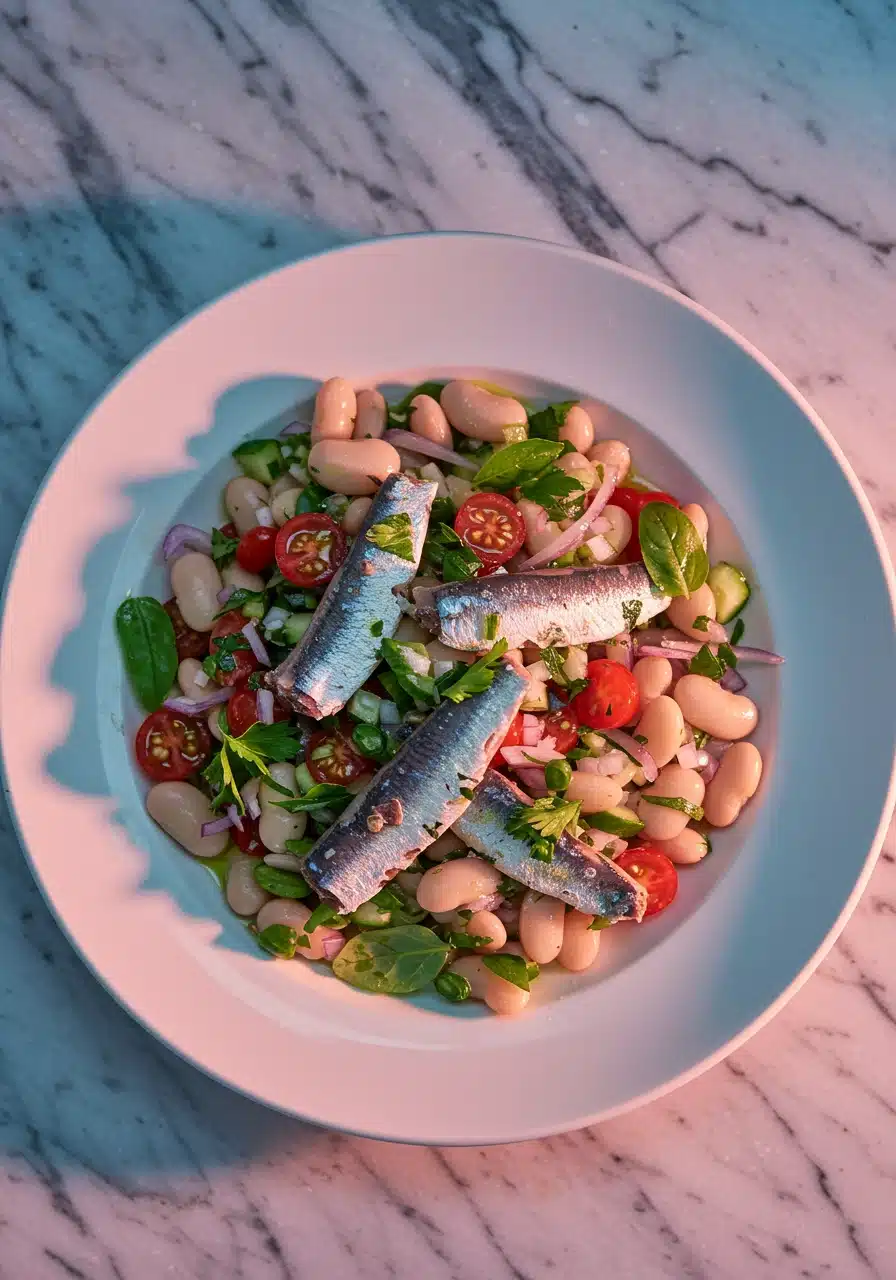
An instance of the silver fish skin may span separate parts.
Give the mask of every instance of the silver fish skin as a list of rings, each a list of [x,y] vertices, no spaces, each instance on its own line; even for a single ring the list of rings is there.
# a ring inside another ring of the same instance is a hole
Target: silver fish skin
[[[470,802],[459,789],[473,791],[485,773],[492,756],[518,710],[529,683],[511,665],[501,663],[489,689],[458,704],[445,700],[414,733],[390,762],[383,767],[309,852],[303,865],[303,875],[320,896],[343,913],[350,913],[366,902],[457,819]]]
[[[318,720],[339,711],[376,668],[382,636],[392,637],[403,615],[392,589],[406,586],[417,571],[437,486],[433,482],[418,480],[399,473],[388,477],[379,488],[366,519],[345,560],[330,583],[303,638],[288,657],[265,680],[278,698],[296,711]],[[383,550],[366,539],[367,530],[384,518],[403,513],[411,518],[414,559],[409,561]],[[381,636],[373,636],[370,625],[379,619],[383,624]]]
[[[486,651],[495,640],[487,636],[489,614],[498,616],[497,637],[505,637],[511,649],[530,643],[539,647],[581,645],[609,640],[629,628],[622,607],[634,601],[641,605],[637,622],[649,620],[664,610],[670,601],[654,585],[643,565],[637,563],[581,569],[536,570],[514,574],[496,575],[449,584],[433,589],[432,598],[415,612],[419,624],[436,634],[446,646],[468,651]]]
[[[513,783],[494,770],[489,769],[472,802],[453,824],[453,831],[478,853],[488,856],[502,872],[537,892],[560,899],[582,912],[612,919],[642,919],[647,905],[647,891],[609,860],[566,832],[557,839],[552,862],[542,862],[532,857],[529,841],[508,831],[507,825],[520,805],[531,805],[531,799]]]

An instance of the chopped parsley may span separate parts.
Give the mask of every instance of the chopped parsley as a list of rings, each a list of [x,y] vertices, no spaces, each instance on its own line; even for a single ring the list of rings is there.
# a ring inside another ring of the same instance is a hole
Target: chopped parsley
[[[217,528],[213,528],[211,536],[211,555],[217,566],[235,555],[240,539],[233,537],[229,537]]]
[[[240,631],[215,638],[215,651],[209,654],[202,663],[202,669],[208,676],[213,678],[220,672],[227,674],[231,673],[236,669],[237,663],[233,655],[237,652],[251,648],[247,639]]]
[[[484,622],[484,639],[490,642],[494,642],[497,638],[500,621],[500,616],[495,613],[490,613],[486,615]]]
[[[410,516],[405,512],[399,512],[385,517],[371,526],[366,533],[366,540],[401,559],[414,562],[413,531]]]
[[[459,703],[470,697],[483,692],[492,684],[499,662],[508,647],[506,639],[501,637],[492,647],[487,654],[458,673],[454,670],[448,673],[437,682],[439,694],[453,702]]]
[[[552,860],[557,839],[567,830],[578,822],[582,803],[567,801],[556,795],[537,799],[530,805],[519,805],[506,826],[510,834],[518,835],[530,842],[532,858],[548,862]]]
[[[575,401],[554,403],[541,410],[531,412],[528,417],[528,428],[530,438],[537,438],[558,441],[560,430],[565,423],[570,409],[578,402]]]
[[[355,797],[353,792],[338,784],[323,783],[312,786],[305,794],[273,803],[291,813],[307,812],[314,817],[325,811],[342,812]]]
[[[384,623],[382,619],[376,619],[370,625],[370,632],[373,637],[378,638],[382,636],[384,627]]]
[[[584,508],[585,489],[579,480],[551,464],[537,475],[523,482],[519,486],[521,496],[542,506],[552,521],[578,517]]]
[[[631,631],[635,628],[641,615],[643,607],[642,602],[636,599],[624,601],[622,605],[622,612],[626,630]]]
[[[299,752],[300,744],[295,728],[287,722],[280,722],[270,725],[255,723],[238,738],[228,732],[225,713],[221,712],[218,718],[219,728],[223,736],[222,746],[201,774],[213,791],[212,808],[235,804],[240,815],[246,811],[239,789],[252,777],[263,777],[267,785],[276,791],[289,796],[288,791],[273,779],[267,766],[267,761],[285,761],[294,759]]]
[[[427,567],[441,574],[444,581],[463,581],[475,576],[481,567],[481,562],[472,549],[466,546],[449,523],[431,523],[424,545],[422,558]]]
[[[737,666],[737,658],[728,644],[720,644],[715,654],[707,645],[703,645],[690,661],[688,668],[689,673],[703,675],[717,682],[722,678],[729,667],[733,668]]]
[[[708,632],[710,620],[707,615],[699,615],[692,621],[691,626],[695,629],[702,632]]]
[[[669,797],[647,794],[642,791],[641,798],[642,802],[650,803],[662,807],[673,809],[686,814],[691,820],[700,821],[703,817],[703,809],[687,800],[678,796]]]

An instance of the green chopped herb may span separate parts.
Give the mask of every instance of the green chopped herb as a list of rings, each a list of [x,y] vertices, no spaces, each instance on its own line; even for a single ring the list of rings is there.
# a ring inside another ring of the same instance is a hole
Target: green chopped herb
[[[355,798],[354,794],[346,788],[336,784],[314,784],[304,795],[273,803],[291,813],[307,812],[313,817],[328,810],[339,814]]]
[[[482,564],[471,550],[464,548],[450,550],[445,553],[442,562],[442,578],[445,583],[469,580],[477,575]]]
[[[354,727],[352,733],[352,741],[362,755],[382,763],[386,762],[394,754],[390,741],[382,730],[375,726],[365,723],[357,723]]]
[[[475,950],[489,945],[493,940],[492,938],[483,936],[459,932],[449,932],[447,939],[448,943],[452,948],[461,949]]]
[[[579,479],[568,474],[556,466],[551,465],[532,478],[521,482],[519,486],[521,496],[543,507],[551,520],[559,520],[578,517],[584,508],[585,489]]]
[[[293,853],[301,857],[307,855],[313,847],[315,842],[309,838],[303,838],[299,839],[289,839],[284,842],[286,851]]]
[[[211,555],[216,565],[220,565],[234,556],[241,540],[237,537],[229,537],[220,529],[213,527],[211,537]]]
[[[449,972],[437,976],[434,980],[434,986],[437,993],[445,999],[453,1003],[459,1003],[469,999],[471,992],[471,983],[462,975]]]
[[[724,661],[714,654],[708,645],[703,645],[688,663],[688,673],[705,676],[712,680],[717,681],[721,679],[727,669]]]
[[[463,581],[475,576],[481,567],[481,562],[472,549],[465,545],[450,523],[431,521],[424,545],[422,559],[427,569],[440,573],[445,581]]]
[[[315,513],[324,512],[327,502],[332,495],[329,491],[312,479],[303,489],[296,503],[296,514]]]
[[[431,665],[428,653],[422,644],[403,643],[387,638],[383,638],[379,654],[387,664],[399,685],[411,697],[432,705],[437,704],[439,699],[436,683],[432,676],[416,670],[409,656],[411,653],[420,660],[419,665]]]
[[[212,759],[202,774],[213,792],[212,808],[217,809],[224,805],[235,804],[240,815],[246,811],[239,789],[251,777],[262,777],[270,788],[285,795],[291,794],[272,778],[266,762],[292,760],[299,752],[299,740],[294,727],[289,722],[279,722],[272,725],[254,724],[237,738],[230,734],[224,710],[219,713],[218,724],[223,737],[222,747]]]
[[[505,898],[511,898],[517,894],[525,888],[521,883],[503,873],[497,887],[496,892],[500,894]]]
[[[709,739],[711,735],[705,731],[697,729],[693,729],[693,734],[694,744],[697,749],[702,749]]]
[[[210,677],[214,678],[218,672],[229,674],[235,670],[237,665],[234,654],[251,648],[249,642],[241,632],[236,632],[216,638],[214,642],[216,647],[204,660],[202,664],[203,671]]]
[[[641,792],[641,801],[649,803],[662,807],[673,809],[686,814],[691,820],[700,821],[703,817],[703,809],[687,800],[678,796],[668,797],[649,794]]]
[[[257,941],[263,949],[280,958],[290,959],[294,958],[298,939],[298,932],[294,928],[280,924],[272,924],[257,934]]]
[[[530,438],[535,438],[558,441],[559,437],[559,432],[565,423],[570,409],[578,402],[575,401],[552,403],[545,408],[528,414],[528,428]]]
[[[470,801],[474,800],[475,793],[473,789],[466,787],[460,787],[459,792],[462,797]]]
[[[530,857],[535,860],[548,863],[552,861],[554,855],[555,841],[544,838],[538,838],[531,842],[531,846]]]
[[[456,703],[462,702],[467,698],[483,692],[491,685],[500,660],[508,646],[505,638],[501,638],[492,647],[489,652],[472,664],[465,667],[458,675],[453,671],[448,673],[437,682],[439,691],[442,696]]]
[[[698,615],[691,624],[692,628],[702,632],[708,632],[710,620],[707,615]]]
[[[237,586],[231,593],[224,606],[214,617],[219,618],[236,609],[241,609],[247,618],[251,616],[261,618],[267,611],[267,598],[264,590],[258,592]],[[248,605],[249,612],[245,611]]]
[[[484,956],[482,960],[483,965],[499,977],[526,991],[530,991],[530,982],[527,962],[523,957],[511,954],[502,954]]]
[[[533,835],[556,840],[564,831],[578,822],[581,809],[581,802],[566,801],[557,796],[538,798],[531,805],[519,805],[507,826],[511,834],[518,834],[530,839]]]
[[[730,669],[735,669],[738,664],[738,659],[730,645],[726,643],[722,643],[718,646],[717,655]]]
[[[439,402],[441,393],[446,383],[430,380],[413,387],[396,405],[388,407],[389,428],[407,429],[412,400],[420,395],[427,395]]]
[[[318,927],[325,926],[340,929],[346,926],[349,922],[348,918],[338,913],[327,902],[321,902],[312,912],[305,924],[304,931],[306,935],[312,934]]]
[[[370,631],[372,636],[377,637],[381,637],[383,633],[384,623],[382,619],[376,619],[370,625]]]
[[[490,613],[485,616],[484,623],[484,639],[491,643],[497,639],[500,620],[500,616],[496,613]]]
[[[367,540],[381,549],[407,561],[414,562],[413,531],[410,516],[405,512],[400,512],[385,517],[370,527],[365,536]]]
[[[643,605],[641,601],[637,599],[634,599],[623,602],[622,607],[622,612],[626,630],[630,632],[636,627],[643,609]]]
[[[615,922],[607,917],[597,915],[590,926],[588,927],[590,931],[594,931],[601,930],[610,926]]]
[[[742,617],[738,617],[735,622],[731,633],[730,644],[735,647],[742,640],[745,630],[745,624]]]

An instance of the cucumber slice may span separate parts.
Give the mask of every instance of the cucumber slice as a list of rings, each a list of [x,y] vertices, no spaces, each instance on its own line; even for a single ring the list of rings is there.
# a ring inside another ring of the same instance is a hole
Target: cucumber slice
[[[591,826],[611,835],[626,838],[636,835],[642,830],[645,825],[633,810],[625,806],[617,806],[607,810],[590,815],[588,819]]]
[[[719,562],[709,570],[707,582],[711,589],[716,603],[716,616],[718,621],[724,624],[732,620],[746,606],[751,594],[751,589],[745,576],[740,569],[726,562]]]
[[[380,708],[383,700],[371,692],[362,689],[357,691],[348,702],[346,709],[349,715],[360,722],[373,726],[379,725],[380,719]]]
[[[313,613],[292,613],[284,620],[282,628],[278,630],[277,637],[278,642],[295,646],[303,637],[309,626],[313,617]]]
[[[269,485],[285,472],[286,466],[279,441],[269,439],[248,441],[234,450],[232,455],[245,474],[265,485]]]
[[[311,790],[316,784],[306,764],[302,761],[295,766],[295,771],[296,783],[299,789],[300,793],[305,794]]]

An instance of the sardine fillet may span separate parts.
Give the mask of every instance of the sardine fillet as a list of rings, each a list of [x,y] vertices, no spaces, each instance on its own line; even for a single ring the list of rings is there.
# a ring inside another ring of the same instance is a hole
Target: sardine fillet
[[[529,684],[511,665],[500,664],[489,689],[458,704],[445,700],[413,734],[394,758],[377,773],[368,788],[357,797],[310,851],[302,868],[305,877],[319,895],[342,912],[352,912],[369,899],[455,821],[471,803],[460,790],[474,791],[517,711]],[[383,815],[400,816],[400,822],[383,821]]]
[[[558,838],[552,862],[542,862],[532,857],[530,844],[522,837],[510,834],[506,826],[520,805],[531,805],[532,801],[525,793],[495,770],[489,769],[472,802],[453,824],[454,832],[473,849],[490,858],[502,872],[538,892],[560,899],[582,912],[614,920],[628,918],[641,921],[648,903],[646,890],[609,860],[566,832]]]
[[[266,684],[280,700],[297,711],[319,720],[340,710],[377,667],[381,636],[392,637],[399,623],[402,613],[392,589],[406,587],[417,571],[437,485],[395,473],[383,482],[345,561],[329,585],[305,635],[287,659],[266,676]],[[404,513],[411,518],[414,561],[405,560],[376,546],[364,536],[373,525],[387,517]],[[371,630],[371,624],[382,621],[382,629],[376,637]]]
[[[496,637],[489,615],[497,615],[497,637],[504,637],[511,649],[530,643],[540,647],[582,645],[610,640],[637,622],[645,622],[663,611],[670,601],[654,585],[643,565],[638,563],[581,569],[539,570],[515,574],[495,575],[437,587],[416,614],[417,620],[449,647],[471,651],[487,651]]]

